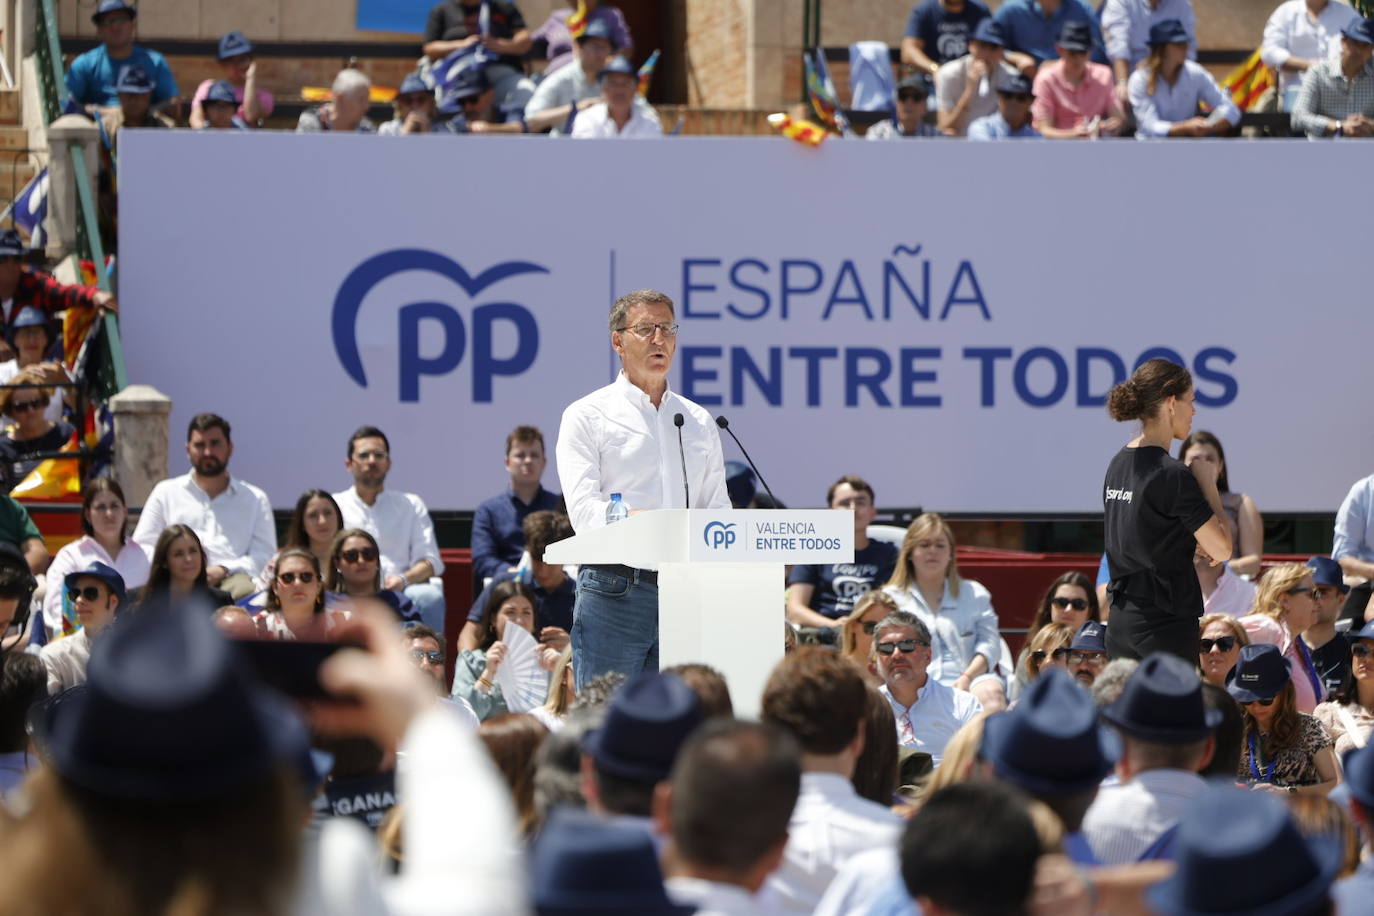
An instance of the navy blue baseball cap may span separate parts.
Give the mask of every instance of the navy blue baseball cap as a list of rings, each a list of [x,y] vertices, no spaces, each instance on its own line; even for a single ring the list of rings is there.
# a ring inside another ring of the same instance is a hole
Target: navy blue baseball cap
[[[1077,631],[1070,646],[1071,651],[1079,651],[1106,652],[1105,640],[1107,624],[1103,622],[1090,620],[1082,624]]]
[[[1307,561],[1306,565],[1313,570],[1313,580],[1316,585],[1335,587],[1343,594],[1347,594],[1351,589],[1343,582],[1343,573],[1339,564],[1336,560],[1326,556],[1313,556]]]
[[[992,17],[984,17],[977,25],[969,39],[1002,47],[1006,42],[1000,25],[993,21]]]
[[[137,9],[123,0],[101,0],[91,18],[92,22],[99,25],[101,17],[109,13],[128,12],[131,16],[137,18]]]
[[[1069,21],[1063,25],[1056,39],[1056,44],[1065,50],[1082,52],[1092,50],[1092,36],[1088,23],[1081,21]]]
[[[25,327],[40,327],[49,328],[50,324],[49,317],[41,310],[35,306],[27,305],[21,308],[12,320],[9,326],[10,332]]]
[[[120,604],[124,601],[126,594],[126,585],[121,575],[109,565],[99,561],[94,561],[85,568],[66,574],[63,581],[64,589],[70,590],[74,587],[79,579],[83,577],[92,577],[100,580],[118,597]]]
[[[1222,711],[1206,708],[1199,676],[1195,665],[1168,653],[1155,653],[1145,659],[1129,677],[1119,698],[1102,709],[1100,717],[1123,733],[1143,741],[1159,744],[1189,744],[1203,740],[1221,723]]]
[[[630,62],[622,56],[616,56],[609,61],[602,69],[597,76],[598,81],[613,73],[622,73],[634,76],[637,72]]]
[[[1227,675],[1225,685],[1229,693],[1240,703],[1244,704],[1269,699],[1277,695],[1291,679],[1290,662],[1282,655],[1277,647],[1271,644],[1253,644],[1241,648],[1237,663]]]
[[[232,31],[219,38],[217,53],[217,59],[222,61],[239,56],[252,53],[255,48],[241,31]]]
[[[1369,621],[1359,631],[1349,632],[1346,637],[1351,640],[1360,639],[1369,639],[1374,640],[1374,621]]]
[[[1180,19],[1166,19],[1155,23],[1149,28],[1148,43],[1152,45],[1191,41],[1189,33]]]
[[[0,258],[22,258],[27,254],[18,231],[12,229],[0,230]]]
[[[464,68],[459,72],[446,95],[446,98],[457,101],[476,96],[490,88],[491,84],[483,66],[469,66]]]
[[[1022,73],[1018,72],[1013,74],[1004,74],[998,81],[997,92],[1003,94],[1016,94],[1033,95],[1033,85],[1030,79]]]
[[[1374,20],[1365,18],[1354,18],[1341,30],[1341,34],[1356,41],[1374,45]]]
[[[896,85],[896,92],[899,97],[904,92],[917,92],[923,100],[930,95],[930,87],[925,75],[918,73],[913,73],[902,78]]]
[[[217,102],[238,105],[232,84],[225,80],[215,82],[210,88],[204,100],[205,103]]]
[[[115,86],[115,93],[120,94],[150,94],[154,91],[155,85],[153,81],[143,68],[133,64],[122,67],[119,72]]]
[[[589,23],[583,33],[577,39],[579,44],[593,38],[599,38],[608,42],[615,51],[619,46],[610,27],[603,20],[597,19]]]
[[[397,95],[401,96],[420,93],[432,94],[433,90],[427,85],[422,77],[416,72],[412,72],[404,78],[398,90]]]

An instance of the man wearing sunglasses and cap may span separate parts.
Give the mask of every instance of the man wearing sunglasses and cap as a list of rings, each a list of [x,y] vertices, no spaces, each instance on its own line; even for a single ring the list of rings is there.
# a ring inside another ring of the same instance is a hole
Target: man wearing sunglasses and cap
[[[1019,73],[1007,76],[997,88],[997,98],[998,112],[978,119],[970,124],[967,139],[980,141],[1010,139],[1038,138],[1042,136],[1031,125],[1031,105],[1034,99],[1032,83],[1026,76]]]
[[[663,132],[659,117],[652,107],[638,102],[638,76],[632,65],[624,57],[615,57],[597,75],[603,101],[578,114],[571,134],[573,138],[615,138],[628,139],[661,137]]]
[[[929,86],[926,77],[920,74],[910,74],[897,83],[895,102],[892,117],[878,122],[868,129],[864,139],[878,141],[912,138],[938,137],[943,135],[935,126],[926,122],[928,107]]]
[[[136,44],[134,40],[137,9],[124,0],[101,0],[92,16],[101,44],[72,61],[65,78],[67,89],[75,101],[82,105],[115,106],[119,104],[115,86],[120,69],[129,64],[137,65],[154,80],[155,86],[152,96],[152,105],[174,109],[180,106],[179,89],[165,58],[160,54]]]
[[[40,656],[47,670],[48,694],[56,694],[85,682],[92,641],[98,638],[114,620],[116,612],[126,593],[125,584],[119,573],[107,564],[96,561],[84,569],[69,574],[64,578],[65,602],[73,608],[82,628],[70,635],[49,643],[42,648]]]

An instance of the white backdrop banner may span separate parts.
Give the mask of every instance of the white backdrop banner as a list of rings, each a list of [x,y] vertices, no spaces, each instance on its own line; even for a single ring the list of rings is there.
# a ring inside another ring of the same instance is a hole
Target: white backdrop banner
[[[1373,198],[1363,145],[1286,142],[1101,143],[826,143],[819,151],[778,140],[687,138],[650,142],[130,131],[121,139],[121,319],[130,376],[173,397],[171,468],[184,472],[183,429],[193,414],[213,410],[234,424],[233,470],[287,508],[305,488],[343,489],[345,440],[362,423],[381,426],[393,444],[392,486],[421,493],[432,508],[469,508],[504,487],[503,438],[518,423],[540,426],[552,451],[563,406],[613,377],[606,318],[610,301],[627,290],[653,286],[674,298],[681,327],[671,384],[731,423],[783,502],[819,506],[830,481],[853,472],[872,481],[881,504],[983,512],[1098,511],[1107,460],[1135,431],[1106,417],[1105,392],[1142,360],[1161,354],[1189,366],[1196,379],[1199,428],[1215,431],[1227,448],[1231,484],[1270,511],[1333,510],[1354,480],[1374,470],[1368,229]]]

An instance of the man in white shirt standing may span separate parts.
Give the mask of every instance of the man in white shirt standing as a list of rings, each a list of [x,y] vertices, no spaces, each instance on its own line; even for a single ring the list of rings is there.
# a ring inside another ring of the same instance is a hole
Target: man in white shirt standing
[[[612,138],[629,139],[662,137],[663,131],[657,114],[652,107],[638,101],[638,79],[635,69],[622,57],[615,57],[598,73],[598,81],[604,101],[578,113],[571,132],[572,138]]]
[[[604,525],[611,495],[618,492],[631,514],[663,508],[730,509],[719,433],[708,411],[670,390],[667,379],[675,351],[677,329],[672,299],[660,292],[646,289],[623,294],[610,308],[610,343],[623,365],[615,381],[572,403],[563,413],[556,450],[559,475],[571,524],[579,534]],[[658,669],[658,572],[625,566],[588,564],[580,567],[572,633],[573,663],[578,691],[600,674],[615,671],[628,675]],[[684,418],[681,428],[674,425],[677,416]]]
[[[158,482],[146,501],[132,539],[151,557],[160,533],[173,524],[185,524],[197,533],[206,556],[208,585],[227,591],[236,601],[258,590],[254,580],[277,548],[276,531],[269,499],[262,490],[242,480],[232,480],[227,467],[234,450],[229,423],[213,413],[195,415],[189,424],[186,450],[193,469],[188,474]]]
[[[401,590],[414,603],[425,625],[442,635],[445,621],[445,603],[442,589],[430,582],[431,578],[441,575],[444,568],[426,504],[417,494],[384,490],[385,480],[391,468],[389,441],[381,429],[364,425],[354,432],[348,441],[348,455],[345,465],[354,478],[354,487],[333,494],[342,514],[345,528],[360,528],[372,534],[379,544],[384,589]]]
[[[982,712],[982,705],[971,693],[954,689],[929,678],[927,671],[931,660],[931,639],[928,629],[913,613],[899,611],[888,615],[875,626],[872,650],[876,669],[884,682],[880,691],[892,707],[900,745],[929,753],[933,764],[938,766],[945,746],[954,733]]]

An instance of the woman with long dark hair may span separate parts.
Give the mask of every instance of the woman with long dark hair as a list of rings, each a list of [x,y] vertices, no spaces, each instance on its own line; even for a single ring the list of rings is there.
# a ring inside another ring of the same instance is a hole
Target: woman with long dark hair
[[[350,528],[338,532],[327,555],[326,603],[332,606],[348,603],[349,599],[374,598],[390,607],[402,623],[420,623],[420,616],[410,599],[402,592],[382,588],[380,552],[377,542],[370,533],[362,529]]]
[[[206,555],[198,536],[188,525],[176,524],[165,528],[155,544],[146,585],[131,603],[136,607],[179,605],[189,602],[197,602],[209,610],[233,603],[228,593],[208,585]]]
[[[1103,486],[1105,543],[1109,575],[1110,624],[1107,628],[1107,650],[1112,657],[1142,658],[1156,651],[1167,651],[1195,664],[1199,619],[1203,612],[1203,595],[1193,564],[1194,552],[1203,551],[1214,565],[1230,559],[1232,544],[1216,484],[1216,466],[1199,461],[1190,468],[1170,456],[1172,442],[1188,436],[1195,411],[1192,377],[1186,368],[1157,357],[1141,364],[1130,378],[1111,389],[1107,406],[1110,417],[1120,422],[1139,420],[1142,432],[1117,453],[1109,464]]]
[[[1288,663],[1275,646],[1259,644],[1243,647],[1235,667],[1227,679],[1227,689],[1242,707],[1244,724],[1242,750],[1237,776],[1257,789],[1280,792],[1324,795],[1340,781],[1331,736],[1316,718],[1298,711],[1293,683]]]
[[[1079,571],[1066,571],[1052,581],[1043,596],[1027,630],[1024,646],[1017,659],[1014,677],[1009,687],[1009,699],[1015,700],[1036,674],[1028,668],[1028,652],[1037,635],[1044,626],[1051,623],[1063,624],[1071,633],[1088,620],[1101,621],[1101,613],[1096,592],[1090,579]]]
[[[1217,465],[1217,487],[1235,549],[1235,557],[1228,562],[1229,568],[1237,575],[1252,577],[1259,575],[1263,550],[1263,519],[1253,499],[1248,494],[1230,492],[1228,468],[1222,444],[1214,434],[1204,430],[1199,430],[1190,434],[1179,447],[1177,457],[1188,467],[1201,460]]]

